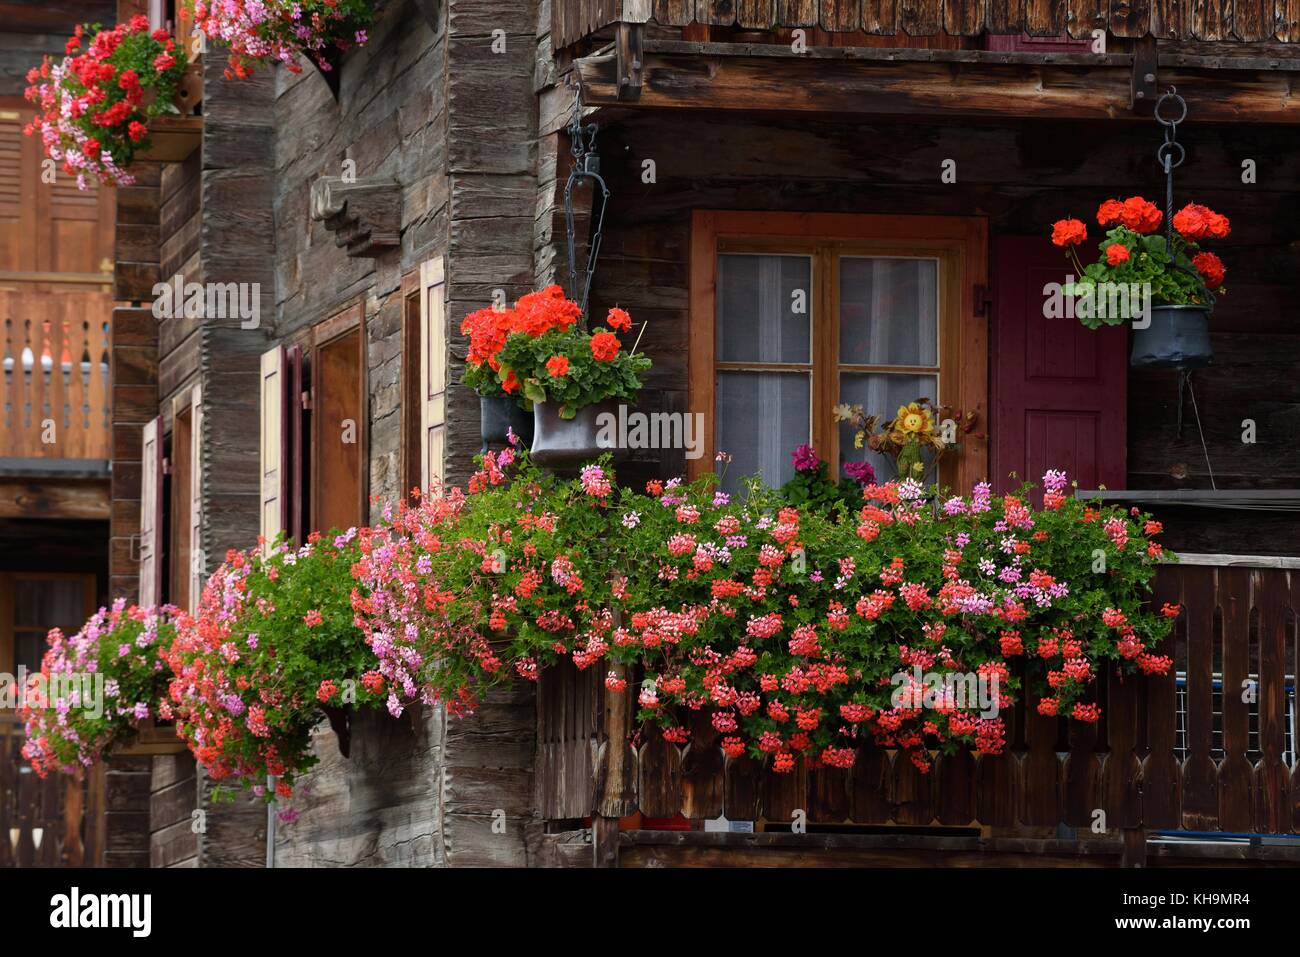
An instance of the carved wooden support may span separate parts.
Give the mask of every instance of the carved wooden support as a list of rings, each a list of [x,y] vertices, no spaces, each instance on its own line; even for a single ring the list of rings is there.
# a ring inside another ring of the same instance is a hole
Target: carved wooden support
[[[346,250],[348,256],[374,258],[400,245],[402,195],[400,185],[391,178],[360,179],[349,182],[340,177],[321,177],[312,183],[310,199],[311,218],[324,222],[326,229],[334,233],[336,245]]]

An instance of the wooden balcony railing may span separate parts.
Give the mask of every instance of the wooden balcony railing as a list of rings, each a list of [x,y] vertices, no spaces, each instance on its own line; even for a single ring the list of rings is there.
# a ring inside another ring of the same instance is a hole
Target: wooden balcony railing
[[[1195,565],[1162,566],[1153,603],[1180,603],[1184,611],[1161,653],[1173,656],[1176,670],[1161,678],[1104,676],[1098,689],[1104,715],[1097,726],[1037,715],[1033,694],[1009,715],[1008,753],[997,757],[937,754],[931,773],[922,775],[904,755],[864,743],[852,769],[772,774],[752,758],[725,759],[706,709],[696,716],[689,745],[672,745],[657,734],[628,752],[622,813],[693,822],[717,818],[754,823],[755,830],[788,830],[797,809],[805,812],[808,826],[853,832],[853,825],[981,828],[986,836],[1045,838],[1072,827],[1077,847],[1145,833],[1279,835],[1300,834],[1300,764],[1296,759],[1295,687],[1300,568]],[[568,668],[548,670],[539,689],[538,801],[541,815],[550,820],[588,818],[596,811],[597,784],[609,796],[609,747],[602,670]]]
[[[1255,0],[1226,0],[1220,5],[1189,6],[1179,0],[1143,0],[1113,5],[1087,0],[1072,0],[1068,3],[1024,3],[1016,0],[725,0],[553,0],[552,41],[556,49],[565,47],[618,22],[681,26],[698,25],[761,31],[796,28],[816,28],[832,33],[860,33],[876,36],[976,36],[982,33],[1046,36],[1088,37],[1094,29],[1108,30],[1114,37],[1139,38],[1150,35],[1160,39],[1257,43],[1300,41],[1300,28],[1294,15],[1274,14],[1274,3]]]
[[[0,715],[0,867],[59,866],[91,865],[96,859],[96,849],[87,847],[82,835],[86,785],[58,773],[41,780],[21,756],[24,729],[13,715]],[[93,772],[87,778],[93,782],[99,780]],[[96,837],[92,828],[87,837],[93,841]]]
[[[0,412],[4,428],[0,446],[0,457],[72,459],[109,459],[110,437],[109,378],[109,323],[112,304],[101,291],[37,294],[0,291],[0,329],[3,377],[0,381]]]

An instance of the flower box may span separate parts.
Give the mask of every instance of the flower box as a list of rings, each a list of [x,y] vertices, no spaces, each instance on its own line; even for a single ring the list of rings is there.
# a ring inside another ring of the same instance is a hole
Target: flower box
[[[149,129],[151,144],[149,149],[137,155],[137,159],[165,162],[181,162],[188,158],[199,146],[202,137],[203,119],[198,116],[174,116],[170,115],[157,118],[150,122]]]
[[[170,722],[159,722],[153,718],[149,718],[139,724],[134,733],[112,747],[112,754],[118,756],[152,756],[182,753],[188,749],[184,740],[177,735],[175,725]]]

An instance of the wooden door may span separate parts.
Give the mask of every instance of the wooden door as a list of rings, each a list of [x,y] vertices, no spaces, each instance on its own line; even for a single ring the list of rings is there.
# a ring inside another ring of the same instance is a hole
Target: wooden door
[[[1089,330],[1076,319],[1044,317],[1045,285],[1066,281],[1067,267],[1061,252],[1044,237],[1000,236],[993,243],[992,417],[990,422],[992,455],[991,479],[999,493],[1016,489],[1026,478],[1038,483],[1046,469],[1064,469],[1080,488],[1124,488],[1126,483],[1126,440],[1127,334],[1125,326]]]

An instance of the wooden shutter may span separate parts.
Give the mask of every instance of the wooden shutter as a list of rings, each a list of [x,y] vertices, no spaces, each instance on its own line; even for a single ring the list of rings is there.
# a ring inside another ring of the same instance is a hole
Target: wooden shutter
[[[1063,255],[1043,237],[998,237],[994,246],[993,394],[991,427],[993,448],[992,480],[999,492],[1012,491],[1027,479],[1038,483],[1046,469],[1063,469],[1083,488],[1125,488],[1126,482],[1127,335],[1125,326],[1107,326],[1089,331],[1075,318],[1044,318],[1044,285],[1064,282],[1068,271]]]
[[[260,445],[260,533],[268,546],[285,528],[288,515],[290,481],[289,454],[290,430],[286,428],[286,415],[288,411],[288,361],[285,347],[279,345],[261,356]]]
[[[202,447],[203,411],[201,400],[201,385],[195,384],[191,391],[190,421],[191,425],[190,488],[190,514],[188,518],[190,563],[188,597],[191,612],[197,609],[202,589],[206,581],[206,557],[202,549],[202,522],[203,480]]]
[[[425,490],[441,480],[444,472],[446,425],[446,342],[445,317],[445,276],[443,259],[439,257],[421,264],[420,270],[421,414],[421,487]]]
[[[161,601],[162,570],[161,551],[163,528],[163,420],[160,416],[144,425],[142,444],[142,479],[141,496],[139,605],[147,607],[154,606]]]

